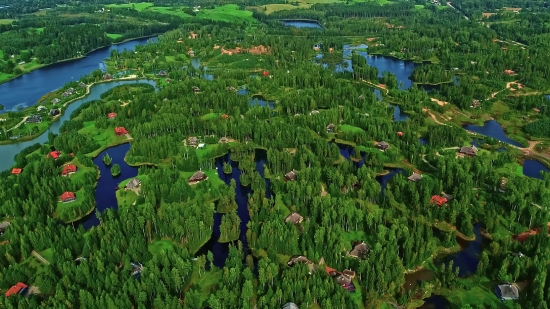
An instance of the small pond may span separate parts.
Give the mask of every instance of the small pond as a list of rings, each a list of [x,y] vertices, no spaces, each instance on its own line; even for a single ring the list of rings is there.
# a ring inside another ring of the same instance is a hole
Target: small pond
[[[507,137],[503,129],[497,121],[493,120],[488,120],[482,127],[471,124],[464,125],[463,128],[467,130],[494,138],[498,140],[519,147],[523,147],[520,143]]]
[[[400,106],[398,105],[392,105],[394,109],[394,111],[393,118],[394,122],[399,122],[406,121],[409,117],[409,115],[401,111]]]
[[[472,274],[476,272],[479,261],[479,257],[481,250],[481,246],[483,238],[481,234],[481,230],[482,224],[479,222],[474,225],[473,231],[475,236],[475,241],[466,241],[458,237],[457,236],[457,240],[461,246],[462,250],[446,258],[447,262],[453,261],[453,269],[459,268],[458,277],[465,277]]]
[[[249,106],[259,106],[266,107],[266,106],[272,109],[274,108],[274,101],[270,101],[266,100],[261,96],[252,96],[254,97],[250,98],[248,102]]]
[[[309,20],[281,20],[282,23],[286,26],[290,26],[298,28],[322,28],[322,27],[317,21]]]
[[[410,273],[405,274],[405,289],[408,290],[414,290],[418,284],[422,281],[428,281],[432,279],[433,279],[434,275],[433,271],[426,269],[420,269],[420,270]]]
[[[549,169],[540,162],[535,160],[527,159],[528,160],[524,160],[523,169],[523,173],[525,176],[542,179],[544,174],[548,174],[550,173],[550,169]]]
[[[443,297],[444,296],[436,295],[432,294],[429,298],[424,299],[425,303],[418,309],[446,309],[450,308],[448,300]]]

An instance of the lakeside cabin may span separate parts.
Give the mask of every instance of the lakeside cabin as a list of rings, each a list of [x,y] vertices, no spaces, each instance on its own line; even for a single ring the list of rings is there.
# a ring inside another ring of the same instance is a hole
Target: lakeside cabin
[[[50,115],[54,117],[60,114],[60,110],[58,109],[51,109],[50,111]]]
[[[57,150],[53,151],[46,155],[46,158],[50,158],[50,157],[54,159],[55,160],[56,160],[61,156],[61,152]]]
[[[77,169],[77,166],[73,164],[69,164],[65,166],[64,167],[61,174],[63,175],[61,176],[67,176],[71,174],[76,173]]]
[[[118,137],[119,136],[123,135],[128,134],[128,131],[123,127],[116,127],[115,129],[115,133]]]
[[[228,143],[229,141],[227,137],[223,137],[219,139],[218,143]]]
[[[349,253],[350,256],[357,258],[362,259],[366,257],[370,251],[370,247],[363,241],[362,242],[354,244],[354,248]]]
[[[165,77],[169,75],[168,74],[167,71],[163,70],[161,70],[157,75],[161,77]]]
[[[291,223],[296,225],[302,223],[303,219],[303,217],[298,213],[294,212],[290,214],[285,218],[285,222],[291,222]]]
[[[510,300],[515,300],[519,299],[519,292],[518,287],[514,285],[509,283],[504,283],[499,285],[494,288],[494,291],[497,297],[503,301]]]
[[[327,133],[333,133],[335,128],[335,125],[331,123],[332,124],[327,125],[326,129]]]
[[[459,152],[460,154],[470,156],[468,157],[476,156],[478,151],[477,146],[476,148],[473,144],[472,146],[465,146],[461,147],[460,151]]]
[[[112,119],[116,118],[117,114],[118,113],[111,112],[113,113],[108,113],[108,119]]]
[[[201,181],[208,179],[208,178],[205,173],[201,171],[197,171],[189,178],[188,183],[191,185],[199,183]]]
[[[293,169],[293,170],[289,172],[284,175],[284,180],[285,182],[290,181],[296,181],[297,177],[297,171]]]
[[[130,190],[134,189],[140,186],[141,185],[141,181],[139,179],[135,178],[126,184],[125,189]]]
[[[62,194],[60,198],[63,203],[67,203],[71,202],[76,201],[76,197],[74,193],[72,192],[67,191]]]
[[[52,101],[52,105],[53,103],[54,105],[62,101],[58,98],[54,98]]]
[[[21,168],[13,168],[11,172],[11,174],[16,175],[17,175],[21,174],[22,170]]]
[[[189,137],[187,141],[187,146],[194,147],[196,148],[198,145],[198,138],[196,137]]]
[[[422,179],[422,175],[420,174],[414,173],[414,171],[412,175],[408,177],[408,180],[411,182],[416,182]]]
[[[383,141],[379,143],[376,146],[379,150],[384,151],[388,149],[389,148],[389,144],[387,142]]]
[[[28,123],[41,123],[42,121],[42,119],[40,115],[32,115],[27,118],[25,122]]]
[[[79,85],[79,87],[84,88],[86,87],[86,84],[84,82],[80,82]]]
[[[284,304],[281,308],[282,309],[299,309],[299,308],[296,304],[291,302],[288,302]]]
[[[16,294],[23,295],[27,292],[28,288],[28,285],[22,282],[18,282],[9,289],[8,290],[5,294],[6,297],[9,297]]]

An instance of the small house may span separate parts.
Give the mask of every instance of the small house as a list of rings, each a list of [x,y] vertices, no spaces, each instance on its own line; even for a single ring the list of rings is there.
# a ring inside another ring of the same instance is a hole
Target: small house
[[[66,98],[70,96],[72,93],[66,91],[62,93],[62,97]]]
[[[86,84],[84,82],[80,82],[79,85],[79,87],[84,88],[86,87]]]
[[[102,79],[105,80],[111,80],[113,78],[111,74],[106,73],[106,74],[103,75]]]
[[[349,254],[350,256],[361,259],[366,257],[370,251],[370,247],[364,242],[360,242],[355,244],[352,250]]]
[[[108,113],[108,119],[112,119],[116,118],[117,114],[118,113],[111,112],[113,113]]]
[[[503,301],[510,300],[515,300],[519,299],[519,292],[518,287],[509,283],[504,283],[499,285],[494,288],[494,291],[497,297]]]
[[[509,70],[505,70],[504,73],[510,76],[512,76],[516,74],[515,71],[511,70],[507,69]]]
[[[128,134],[128,131],[123,127],[116,127],[115,130],[115,134],[118,136],[125,135],[123,134]]]
[[[126,184],[125,189],[132,190],[130,189],[134,189],[140,186],[141,185],[141,181],[139,179],[135,178]]]
[[[158,75],[158,76],[163,77],[169,76],[168,75],[167,71],[163,70],[159,72]]]
[[[316,115],[320,113],[318,110],[312,110],[310,113],[310,115]]]
[[[188,183],[191,184],[195,184],[203,180],[206,180],[207,178],[206,174],[205,173],[201,171],[198,171],[195,173],[189,178]]]
[[[352,279],[355,278],[356,273],[354,272],[356,271],[349,270],[347,269],[342,272],[343,274],[344,275]]]
[[[458,152],[460,153],[471,157],[472,156],[476,156],[478,151],[478,149],[473,145],[471,146],[465,146],[461,147],[460,151]]]
[[[197,147],[198,145],[198,138],[194,137],[189,137],[187,141],[187,146],[193,147]]]
[[[384,151],[388,149],[389,148],[389,144],[387,142],[383,141],[379,143],[376,146],[379,150]]]
[[[444,204],[448,202],[448,199],[445,197],[437,195],[435,195],[431,197],[430,202],[431,204],[435,203],[436,204],[440,207],[444,205]]]
[[[414,171],[412,175],[408,177],[408,180],[412,182],[416,182],[422,179],[422,175],[420,174],[414,173]]]
[[[40,115],[31,115],[33,116],[29,116],[26,120],[26,123],[41,123],[42,121],[42,119]]]
[[[77,170],[77,166],[73,164],[67,164],[69,165],[65,165],[62,171],[62,176],[67,176],[76,172]]]
[[[263,71],[262,74],[262,76],[269,76],[270,75],[268,71]]]
[[[168,85],[171,81],[171,79],[170,78],[166,78],[165,81]]]
[[[397,131],[397,135],[400,137],[404,136],[403,135],[403,132],[399,131],[398,133]]]
[[[56,116],[60,114],[60,113],[59,109],[51,109],[50,111],[50,115],[55,117]]]
[[[333,133],[335,128],[335,125],[331,123],[332,124],[327,125],[326,129],[327,133]]]
[[[2,221],[4,222],[0,223],[0,235],[3,235],[6,230],[10,225],[11,223],[7,221]]]
[[[37,112],[41,112],[41,111],[46,109],[46,107],[42,105],[41,105],[37,107]]]
[[[285,174],[284,177],[285,182],[290,181],[296,181],[297,177],[297,171],[293,169],[293,170]]]
[[[11,172],[11,174],[15,175],[19,175],[22,171],[22,169],[20,168],[13,168]]]
[[[295,264],[302,263],[311,263],[311,261],[304,256],[295,256],[291,258],[287,263],[288,266],[294,266]]]
[[[61,197],[60,197],[62,202],[65,203],[72,202],[76,200],[76,197],[74,193],[72,192],[67,192],[69,191],[62,193]]]
[[[293,212],[285,218],[285,222],[290,222],[293,224],[300,224],[303,220],[303,218],[299,213]]]
[[[47,158],[51,158],[50,157],[54,159],[55,160],[56,160],[60,157],[61,153],[60,151],[56,150],[51,152],[47,155],[46,156]]]
[[[230,118],[230,116],[226,114],[223,114],[219,117],[222,119],[226,119],[226,120]]]
[[[218,143],[228,143],[229,141],[227,137],[224,137],[220,138],[220,139]]]
[[[54,105],[62,101],[58,98],[54,98],[52,101],[52,105],[53,103]]]
[[[472,102],[471,107],[472,108],[477,108],[481,106],[481,104],[479,100],[474,99]]]
[[[199,87],[195,86],[192,87],[192,88],[195,93],[197,93],[201,91]]]
[[[299,309],[299,307],[295,304],[291,302],[288,302],[284,304],[281,308],[282,309]]]
[[[12,286],[5,294],[6,297],[9,297],[16,294],[22,295],[25,294],[28,289],[28,285],[22,282],[18,282],[18,283]]]

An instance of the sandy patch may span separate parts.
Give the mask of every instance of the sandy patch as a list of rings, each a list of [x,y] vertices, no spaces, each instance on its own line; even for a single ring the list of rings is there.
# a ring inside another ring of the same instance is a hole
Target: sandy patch
[[[129,101],[125,102],[124,101],[121,105],[121,107],[125,107],[126,106],[131,102]]]
[[[433,102],[436,102],[438,105],[443,106],[450,103],[447,103],[449,102],[439,100],[435,98],[431,98],[429,99]]]
[[[191,31],[189,36],[187,37],[191,39],[196,39],[197,35],[198,34],[196,34],[192,31]]]
[[[237,47],[233,49],[225,49],[222,45],[221,49],[221,53],[224,54],[230,55],[242,53],[248,53],[256,55],[265,54],[269,54],[271,53],[271,49],[270,47],[266,47],[262,45],[261,45],[250,48],[246,49],[245,49],[238,47]]]

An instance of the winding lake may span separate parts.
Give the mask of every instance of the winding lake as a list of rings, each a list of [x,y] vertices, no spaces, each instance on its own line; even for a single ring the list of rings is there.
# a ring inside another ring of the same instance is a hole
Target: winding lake
[[[58,134],[63,122],[70,120],[70,116],[78,107],[87,102],[100,99],[101,94],[117,86],[135,83],[148,83],[156,87],[155,82],[150,80],[134,80],[132,81],[126,81],[103,83],[97,84],[91,87],[89,95],[85,98],[76,101],[68,105],[61,116],[53,123],[49,130],[38,137],[32,140],[20,143],[4,145],[0,145],[0,151],[2,155],[2,160],[0,160],[0,171],[9,169],[14,163],[14,156],[25,148],[37,143],[45,144],[48,140],[48,132],[52,132]]]
[[[550,174],[550,169],[543,165],[541,162],[534,160],[526,159],[528,160],[524,160],[523,169],[523,174],[526,176],[536,178],[543,179],[543,175],[547,175]]]
[[[111,49],[121,51],[128,50],[132,50],[138,45],[143,45],[155,37],[152,38],[144,38],[133,40],[123,43],[101,48],[90,53],[85,57],[78,59],[57,63],[38,69],[8,82],[0,84],[0,104],[4,104],[4,112],[19,107],[26,107],[34,105],[44,95],[61,87],[66,83],[72,80],[79,80],[80,77],[90,73],[95,70],[103,68],[103,61],[110,56]]]
[[[520,143],[514,140],[507,137],[503,129],[499,123],[494,120],[488,120],[482,127],[471,124],[464,125],[463,128],[467,130],[494,138],[498,140],[518,147],[523,147]]]
[[[463,246],[462,250],[448,257],[447,263],[453,260],[453,270],[458,269],[458,276],[463,277],[474,274],[477,270],[477,267],[479,263],[480,254],[481,250],[481,246],[483,238],[481,234],[481,230],[482,224],[478,222],[474,226],[473,232],[475,236],[475,240],[471,241],[464,241],[457,237],[457,241]]]

